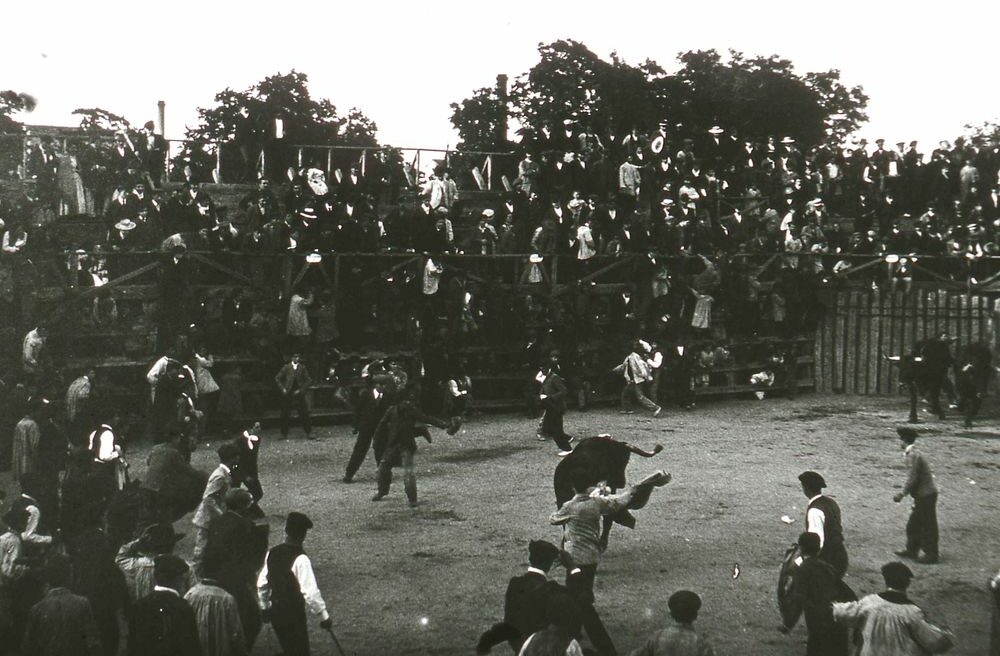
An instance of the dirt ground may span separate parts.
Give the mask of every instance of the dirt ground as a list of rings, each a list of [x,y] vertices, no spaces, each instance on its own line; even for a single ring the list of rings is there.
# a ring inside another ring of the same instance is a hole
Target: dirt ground
[[[657,491],[632,530],[615,527],[595,584],[597,606],[620,652],[627,653],[669,620],[665,603],[672,592],[687,587],[702,594],[704,604],[697,626],[709,635],[719,655],[780,656],[804,653],[805,629],[801,624],[790,636],[779,635],[775,588],[780,558],[802,529],[805,501],[795,477],[806,468],[822,472],[842,509],[850,564],[847,582],[861,595],[881,590],[880,568],[903,545],[909,502],[891,502],[905,478],[902,454],[893,429],[906,419],[904,400],[808,395],[796,399],[736,400],[705,405],[691,412],[669,409],[658,419],[606,409],[566,415],[567,431],[580,437],[605,432],[649,448],[662,443],[665,451],[651,460],[633,456],[628,475],[633,482],[661,467],[674,475],[673,483]],[[261,468],[273,544],[281,537],[284,513],[303,510],[316,523],[306,542],[341,643],[349,655],[472,654],[479,633],[501,618],[506,581],[527,567],[527,542],[538,537],[558,542],[561,531],[547,522],[554,505],[551,477],[557,460],[555,445],[534,439],[535,421],[519,416],[475,416],[454,438],[435,430],[433,445],[421,444],[417,457],[420,507],[408,509],[398,478],[388,498],[373,504],[374,466],[370,459],[351,486],[340,481],[353,440],[348,427],[325,427],[320,441],[306,442],[299,433],[282,443],[271,430],[264,437]],[[945,620],[958,635],[955,656],[981,656],[988,651],[990,608],[985,583],[999,565],[997,506],[1000,481],[1000,418],[987,416],[972,430],[963,430],[957,416],[940,422],[924,413],[919,444],[932,462],[940,489],[941,565],[911,565],[916,574],[910,594],[936,620]],[[311,637],[315,654],[335,654],[330,638],[312,622]],[[270,656],[280,651],[273,633],[266,626],[253,653]],[[214,449],[204,447],[194,454],[196,464],[208,470],[214,463]],[[187,556],[191,545],[189,517],[176,525],[188,534],[178,551]],[[142,476],[145,448],[130,454],[134,474]],[[781,522],[783,514],[795,519],[794,525]],[[510,653],[503,644],[494,653]]]

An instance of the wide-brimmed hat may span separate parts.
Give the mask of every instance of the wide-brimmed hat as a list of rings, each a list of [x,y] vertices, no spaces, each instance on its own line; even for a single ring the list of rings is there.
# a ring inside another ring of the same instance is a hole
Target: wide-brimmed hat
[[[135,222],[129,219],[125,218],[118,222],[114,225],[115,229],[121,231],[129,231],[134,229],[138,226]]]
[[[780,143],[785,144],[791,144],[795,143],[795,140],[789,136],[787,136],[782,139]]]
[[[149,526],[144,532],[142,538],[143,542],[150,550],[162,553],[172,550],[174,545],[185,536],[183,533],[176,533],[173,528],[172,524],[164,523],[160,523]]]
[[[531,254],[529,257],[529,262],[533,264],[538,264],[543,262],[543,256],[539,254]]]
[[[724,131],[720,126],[716,125],[714,125],[707,131],[711,134],[720,134],[724,133]]]

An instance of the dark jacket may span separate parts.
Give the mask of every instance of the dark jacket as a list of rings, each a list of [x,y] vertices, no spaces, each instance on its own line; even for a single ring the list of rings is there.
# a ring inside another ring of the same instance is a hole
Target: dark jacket
[[[177,594],[169,591],[156,590],[134,604],[129,616],[127,656],[201,656],[201,649],[195,615],[189,604]]]
[[[34,656],[98,656],[101,652],[101,644],[90,603],[85,597],[74,594],[64,587],[50,589],[43,599],[33,606],[28,618],[22,643],[22,653]]]

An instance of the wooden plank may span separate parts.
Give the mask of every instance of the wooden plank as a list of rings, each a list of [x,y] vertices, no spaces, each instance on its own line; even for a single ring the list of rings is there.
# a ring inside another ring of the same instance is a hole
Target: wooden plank
[[[961,335],[959,319],[960,315],[959,293],[948,293],[948,315],[948,331],[950,337],[960,337]]]
[[[893,291],[888,297],[888,303],[883,306],[885,310],[883,333],[883,342],[886,346],[886,355],[894,356],[900,354],[897,336],[894,330],[895,320],[895,315],[899,293]],[[895,379],[896,373],[894,366],[887,363],[885,369],[887,393],[895,393],[893,385]]]
[[[834,292],[831,303],[823,322],[823,358],[820,364],[820,371],[823,382],[822,386],[825,392],[835,392],[834,375],[834,361],[835,355],[834,342],[836,315],[839,305],[840,292]]]
[[[838,306],[834,326],[834,365],[832,370],[834,378],[834,391],[845,392],[844,368],[844,346],[846,326],[847,307],[849,296],[847,291],[838,292]]]
[[[879,348],[879,316],[882,296],[881,290],[877,289],[868,294],[867,319],[867,326],[868,332],[866,348],[866,377],[865,394],[873,395],[878,393],[878,375],[880,359],[878,352]]]
[[[846,327],[844,341],[845,369],[845,393],[852,394],[857,393],[856,383],[857,329],[858,325],[857,316],[859,301],[859,293],[853,290],[849,294],[849,298],[847,308]]]
[[[823,366],[823,355],[824,337],[826,322],[826,316],[824,315],[823,319],[817,326],[813,348],[814,368],[813,366],[814,377],[816,381],[816,390],[819,392],[828,392],[824,389],[822,372]]]

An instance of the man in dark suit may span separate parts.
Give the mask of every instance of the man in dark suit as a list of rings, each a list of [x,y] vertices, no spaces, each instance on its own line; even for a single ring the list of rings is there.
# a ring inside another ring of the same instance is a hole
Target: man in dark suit
[[[71,571],[70,560],[62,554],[54,553],[48,557],[45,571],[48,590],[43,599],[33,606],[29,614],[21,647],[21,654],[37,656],[99,656],[102,652],[100,639],[90,604],[86,597],[73,594],[68,587]]]
[[[806,656],[845,656],[847,652],[847,634],[845,629],[834,622],[832,612],[832,602],[846,600],[839,597],[838,579],[831,565],[819,558],[820,540],[816,533],[804,532],[798,537],[798,543],[803,560],[795,573],[788,603],[783,609],[783,623],[779,630],[783,633],[789,633],[804,613],[808,636]]]
[[[354,431],[357,435],[354,447],[345,471],[343,482],[351,483],[371,447],[376,428],[390,405],[388,390],[383,382],[378,381],[370,376],[367,380],[368,386],[360,393],[354,413]],[[376,462],[380,459],[380,453],[376,453]]]
[[[289,362],[285,364],[275,377],[275,381],[281,393],[281,418],[280,422],[281,439],[287,439],[289,430],[289,420],[291,409],[294,407],[303,426],[307,439],[313,439],[311,435],[311,427],[308,403],[305,394],[312,382],[309,372],[301,360],[300,354],[294,353]]]
[[[544,413],[538,435],[542,440],[547,437],[553,439],[559,448],[559,456],[566,456],[572,451],[571,438],[564,432],[563,419],[566,409],[566,403],[567,387],[560,374],[558,360],[553,358],[549,363],[539,394],[539,398],[544,408]]]
[[[818,557],[832,566],[838,580],[843,578],[848,566],[848,557],[845,546],[839,505],[831,498],[822,494],[822,490],[826,487],[826,482],[820,474],[814,471],[805,471],[798,477],[804,494],[809,499],[806,517],[806,531],[818,534],[820,541],[820,550]]]
[[[579,604],[564,586],[547,578],[547,574],[560,554],[559,548],[547,541],[534,540],[529,543],[529,567],[526,573],[511,578],[506,591],[503,621],[494,625],[480,636],[476,649],[476,654],[488,654],[494,645],[504,641],[508,643],[515,654],[519,653],[524,642],[529,636],[547,627],[546,610],[549,600],[555,597],[564,597],[573,609],[575,621],[570,635],[579,635],[582,619]]]
[[[128,656],[200,656],[202,652],[195,615],[191,607],[179,594],[184,589],[188,568],[183,559],[172,554],[156,556],[154,567],[155,590],[136,602],[131,611],[128,627]]]

